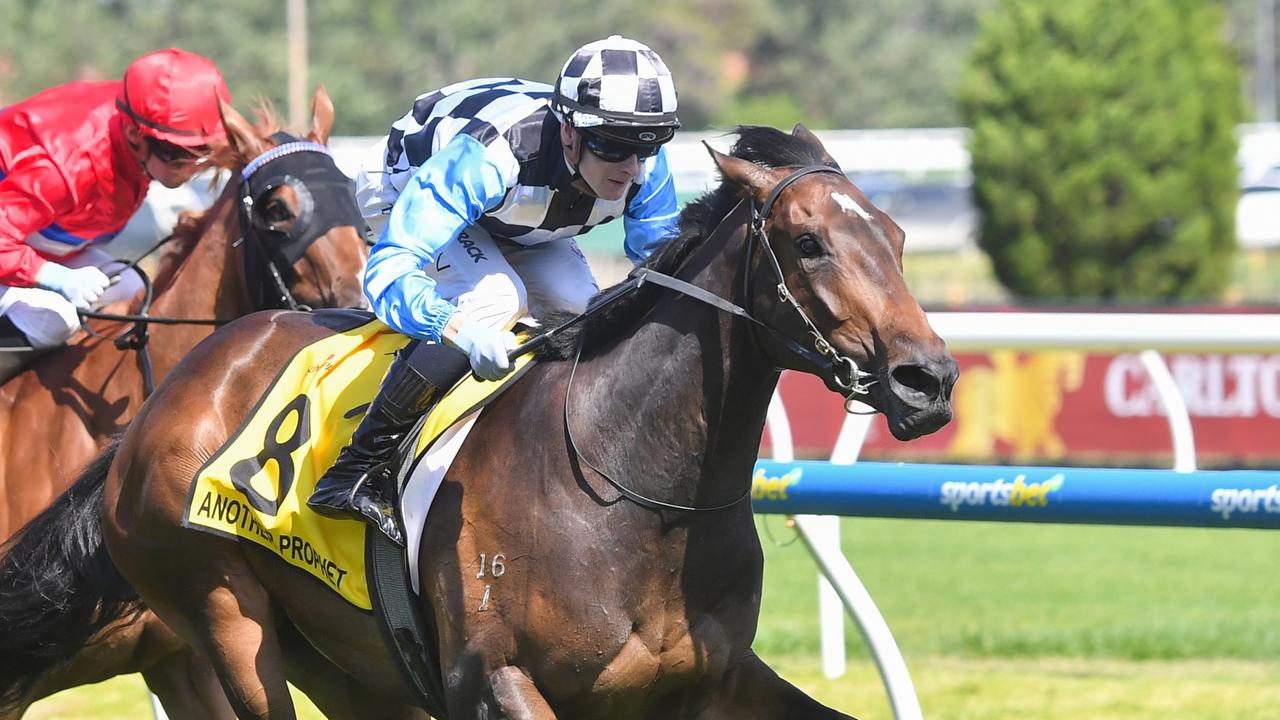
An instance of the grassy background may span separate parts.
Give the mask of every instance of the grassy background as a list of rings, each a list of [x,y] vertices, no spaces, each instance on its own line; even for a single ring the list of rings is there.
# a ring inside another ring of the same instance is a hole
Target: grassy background
[[[892,628],[907,661],[927,717],[949,719],[1118,719],[1274,720],[1280,714],[1280,535],[1266,531],[1069,526],[863,519],[843,522],[843,547]],[[877,674],[851,624],[848,629],[849,673],[836,681],[824,678],[819,669],[814,565],[780,516],[761,519],[766,556],[766,591],[756,649],[786,677],[829,704],[868,720],[892,718]],[[99,719],[148,716],[142,683],[135,675],[61,694],[37,704],[28,717]],[[302,717],[320,718],[313,708],[303,708]]]

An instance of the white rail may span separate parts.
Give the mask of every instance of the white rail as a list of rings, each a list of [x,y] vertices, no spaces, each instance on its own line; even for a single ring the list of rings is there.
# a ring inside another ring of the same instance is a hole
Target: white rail
[[[1273,351],[1280,348],[1280,314],[1110,313],[978,312],[935,312],[928,315],[931,325],[953,350],[986,350],[1013,348],[1030,350],[1067,349],[1122,352],[1156,348],[1165,351]]]

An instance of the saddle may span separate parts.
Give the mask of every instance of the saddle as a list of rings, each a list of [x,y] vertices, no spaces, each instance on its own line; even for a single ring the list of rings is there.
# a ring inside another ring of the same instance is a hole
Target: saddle
[[[194,476],[182,526],[257,544],[309,575],[356,607],[378,615],[385,641],[422,706],[442,718],[442,680],[435,666],[433,633],[422,614],[423,599],[415,593],[416,551],[430,503],[466,434],[484,407],[515,381],[531,362],[527,355],[517,361],[517,370],[501,383],[485,383],[468,376],[451,390],[407,437],[378,478],[401,489],[400,513],[411,550],[409,557],[378,531],[356,521],[327,519],[311,512],[305,502],[320,475],[349,440],[398,350],[410,340],[365,314],[316,311],[314,319],[335,332],[299,349],[259,400],[241,426]]]

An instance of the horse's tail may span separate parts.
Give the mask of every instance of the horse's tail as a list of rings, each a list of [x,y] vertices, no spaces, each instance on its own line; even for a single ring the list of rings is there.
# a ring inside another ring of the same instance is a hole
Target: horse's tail
[[[105,483],[117,447],[114,442],[86,468],[73,485],[4,545],[0,559],[0,712],[19,704],[43,674],[76,654],[94,635],[131,612],[141,611],[136,592],[123,579],[107,554],[102,537],[102,511]]]

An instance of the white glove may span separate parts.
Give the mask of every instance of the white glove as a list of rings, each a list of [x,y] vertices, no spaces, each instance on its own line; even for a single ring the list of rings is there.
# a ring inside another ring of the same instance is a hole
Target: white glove
[[[50,261],[43,264],[37,272],[35,282],[39,286],[59,293],[79,309],[88,311],[108,288],[110,284],[108,277],[97,267],[89,266],[73,269]]]
[[[518,346],[514,334],[508,331],[492,328],[472,320],[463,320],[452,343],[468,355],[472,369],[481,378],[490,381],[500,380],[511,371],[512,366],[508,358],[508,352]]]

